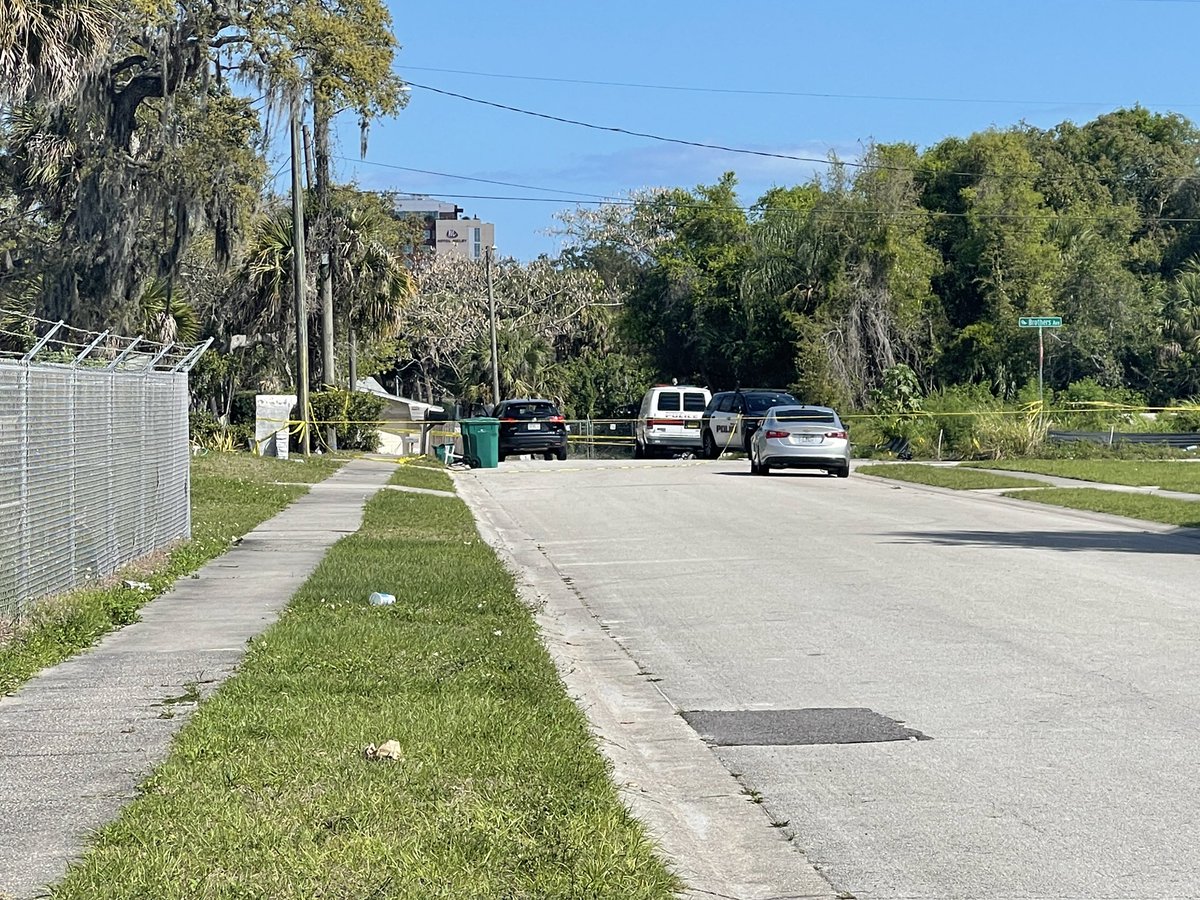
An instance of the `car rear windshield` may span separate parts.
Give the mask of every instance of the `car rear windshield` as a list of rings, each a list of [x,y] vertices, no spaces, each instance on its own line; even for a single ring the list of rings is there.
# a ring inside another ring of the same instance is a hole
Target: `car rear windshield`
[[[522,404],[510,404],[503,407],[500,413],[500,418],[527,419],[539,419],[552,417],[560,415],[557,408],[550,403],[524,403]]]
[[[696,392],[685,392],[683,396],[684,410],[692,412],[702,412],[706,409],[707,402],[704,394]]]
[[[747,412],[751,414],[762,414],[773,407],[785,405],[795,405],[797,402],[795,398],[787,394],[747,394],[745,397]]]
[[[658,394],[656,410],[661,411],[679,411],[681,407],[680,395],[678,391],[663,391]]]
[[[789,409],[785,408],[775,410],[775,419],[780,422],[816,423],[823,424],[835,424],[836,420],[834,414],[826,411],[806,409]]]

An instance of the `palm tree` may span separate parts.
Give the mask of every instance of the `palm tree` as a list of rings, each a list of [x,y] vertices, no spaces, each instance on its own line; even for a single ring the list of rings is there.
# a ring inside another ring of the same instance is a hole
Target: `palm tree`
[[[378,211],[353,206],[336,215],[332,237],[335,274],[342,316],[346,322],[349,347],[349,384],[352,391],[357,385],[357,338],[361,333],[376,339],[391,339],[399,334],[407,301],[416,294],[416,284],[401,257],[386,246],[380,238],[383,222]]]
[[[352,207],[335,215],[332,232],[332,255],[341,317],[347,324],[350,352],[351,388],[356,382],[356,336],[365,335],[373,339],[392,339],[400,332],[406,303],[415,293],[415,283],[400,256],[392,252],[379,237],[383,223],[376,212]],[[293,227],[289,210],[280,207],[262,216],[253,226],[239,280],[246,290],[247,301],[237,323],[262,335],[274,335],[280,351],[290,346],[292,314],[292,273]]]
[[[290,212],[281,207],[260,217],[252,228],[240,279],[247,289],[250,303],[243,309],[239,324],[256,329],[259,333],[274,334],[286,338],[286,327],[290,319],[292,299],[291,287],[292,277],[293,229]]]
[[[108,52],[113,40],[113,26],[119,17],[116,6],[107,0],[0,0],[0,105],[8,106],[35,94],[37,99],[54,106],[70,98],[83,78],[98,65]]]
[[[153,340],[162,344],[195,342],[199,337],[201,325],[197,312],[189,302],[173,290],[167,279],[157,278],[150,281],[143,292],[141,300],[143,315],[142,332]]]
[[[1191,259],[1184,267],[1168,290],[1163,312],[1163,334],[1176,353],[1183,352],[1200,353],[1200,262]]]
[[[1200,262],[1191,259],[1183,268],[1167,289],[1163,304],[1160,325],[1162,341],[1159,351],[1162,382],[1171,386],[1170,390],[1175,397],[1191,396],[1200,393]]]

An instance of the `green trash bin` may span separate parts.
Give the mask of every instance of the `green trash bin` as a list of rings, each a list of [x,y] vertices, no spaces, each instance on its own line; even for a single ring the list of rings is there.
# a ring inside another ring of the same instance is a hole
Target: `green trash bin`
[[[481,418],[460,419],[460,429],[463,439],[465,461],[473,467],[497,468],[499,460],[499,420],[495,418]]]

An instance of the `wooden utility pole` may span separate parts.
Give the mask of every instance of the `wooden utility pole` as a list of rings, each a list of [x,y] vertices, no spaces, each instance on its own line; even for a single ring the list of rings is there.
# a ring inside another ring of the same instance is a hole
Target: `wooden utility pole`
[[[320,263],[319,281],[322,309],[322,379],[325,389],[332,389],[336,384],[334,349],[334,314],[332,260],[333,255],[329,133],[331,116],[330,102],[319,95],[314,82],[313,96],[315,187],[318,210]],[[325,426],[325,443],[330,450],[337,450],[336,426],[332,423]]]
[[[500,404],[500,393],[498,363],[497,321],[493,282],[493,255],[494,247],[489,246],[486,250],[486,263],[489,309],[491,356],[491,361],[493,388],[493,401],[494,407]]]
[[[301,94],[298,88],[293,95],[291,107],[291,155],[293,250],[293,288],[296,322],[297,360],[297,395],[301,428],[301,451],[306,456],[310,455],[309,416],[309,382],[307,313],[306,304],[306,269],[304,243],[304,221],[302,179],[301,120],[300,110]]]

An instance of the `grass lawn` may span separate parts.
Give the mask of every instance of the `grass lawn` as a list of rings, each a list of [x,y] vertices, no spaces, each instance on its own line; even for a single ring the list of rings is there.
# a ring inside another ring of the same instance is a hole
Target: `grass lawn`
[[[1022,500],[1116,515],[1179,526],[1200,527],[1200,502],[1090,488],[1051,489],[1041,491],[1017,492],[1005,495]]]
[[[918,464],[876,464],[856,467],[855,473],[960,490],[1026,487],[1041,487],[1043,483],[1033,480],[992,474],[987,472],[971,471],[956,467],[937,467]]]
[[[239,673],[203,704],[177,738],[171,753],[119,820],[100,832],[92,849],[52,893],[53,898],[357,898],[671,898],[676,884],[618,798],[580,711],[568,697],[506,570],[478,536],[468,509],[459,499],[382,491],[368,505],[361,531],[337,543],[273,627],[254,642]],[[368,761],[363,747],[397,739],[403,759]],[[370,607],[365,598],[376,589],[396,594],[394,606]]]
[[[388,484],[439,490],[451,492],[455,491],[454,482],[442,463],[427,457],[414,457],[398,467]]]
[[[211,453],[192,459],[191,492],[193,538],[170,551],[131,566],[93,588],[85,588],[43,601],[0,647],[0,694],[12,691],[42,669],[62,661],[91,645],[110,630],[136,621],[138,608],[170,587],[173,582],[228,549],[231,540],[251,530],[305,492],[307,488],[270,483],[276,480],[314,482],[323,479],[345,461],[315,458],[307,463],[256,457],[248,453]],[[148,591],[125,587],[125,579],[150,584]]]
[[[1042,460],[1030,459],[963,463],[964,466],[989,468],[1045,474],[1097,482],[1137,486],[1157,486],[1166,489],[1200,494],[1200,463],[1153,460]]]
[[[313,455],[306,459],[297,455],[285,460],[269,457],[261,457],[245,452],[208,452],[192,458],[192,477],[217,477],[257,482],[267,482],[274,481],[312,484],[323,480],[343,465],[351,455]]]

